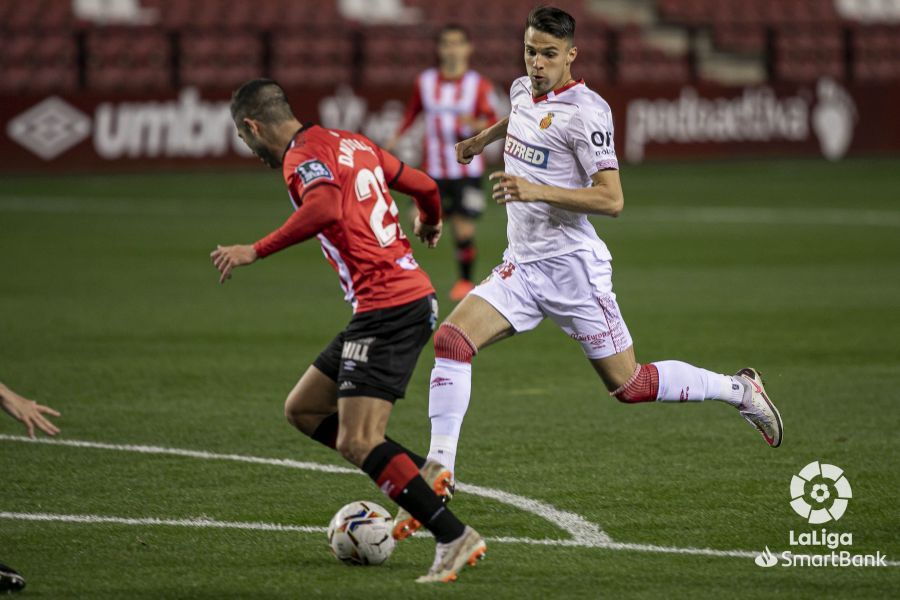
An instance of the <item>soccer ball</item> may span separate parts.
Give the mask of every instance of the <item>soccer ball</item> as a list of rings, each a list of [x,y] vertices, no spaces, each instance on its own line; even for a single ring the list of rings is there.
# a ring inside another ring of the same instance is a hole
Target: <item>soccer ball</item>
[[[393,552],[396,543],[392,535],[393,518],[388,511],[376,503],[365,501],[357,501],[342,507],[332,518],[327,530],[327,536],[331,550],[336,558],[347,564],[354,565],[379,565],[385,562]]]

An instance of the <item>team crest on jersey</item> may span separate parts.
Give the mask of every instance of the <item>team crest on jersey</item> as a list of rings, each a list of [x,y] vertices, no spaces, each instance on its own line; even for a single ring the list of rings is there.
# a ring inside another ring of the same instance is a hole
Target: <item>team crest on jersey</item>
[[[542,119],[539,124],[540,129],[543,130],[547,129],[551,126],[554,115],[554,112],[548,112]]]
[[[298,165],[294,172],[301,177],[304,186],[307,186],[314,181],[321,179],[334,181],[334,177],[330,169],[323,163],[317,159],[311,159]]]

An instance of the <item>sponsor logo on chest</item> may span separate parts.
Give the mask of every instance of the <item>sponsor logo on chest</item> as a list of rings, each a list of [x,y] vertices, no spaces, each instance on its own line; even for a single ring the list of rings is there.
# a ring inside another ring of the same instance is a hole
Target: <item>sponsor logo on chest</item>
[[[550,152],[548,148],[541,147],[529,144],[509,134],[508,133],[504,147],[504,153],[509,156],[527,164],[543,169],[548,167]]]

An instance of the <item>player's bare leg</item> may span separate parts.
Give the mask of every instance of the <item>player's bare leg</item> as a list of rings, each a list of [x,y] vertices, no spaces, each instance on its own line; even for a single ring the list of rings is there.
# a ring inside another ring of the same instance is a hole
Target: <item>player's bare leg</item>
[[[339,427],[336,448],[346,460],[361,468],[366,458],[375,447],[385,441],[384,435],[393,406],[390,402],[381,399],[368,397],[345,397],[338,400]]]
[[[476,229],[475,220],[470,217],[459,214],[454,214],[450,218],[456,250],[456,257],[460,273],[460,277],[454,285],[450,292],[451,301],[461,301],[475,286],[473,279],[472,271],[477,252],[475,244],[475,237]]]
[[[591,359],[591,363],[604,382],[611,395],[626,403],[633,403],[657,401],[664,402],[678,402],[711,400],[719,400],[737,408],[742,416],[761,433],[768,444],[773,447],[780,446],[783,434],[783,426],[779,412],[766,394],[761,376],[753,368],[744,368],[733,376],[719,374],[678,361],[660,361],[644,365],[637,363],[632,346],[623,351],[604,358]]]
[[[316,430],[327,417],[336,413],[338,408],[337,397],[337,383],[323,373],[315,365],[310,365],[304,374],[291,391],[285,401],[284,414],[289,423],[306,435],[313,437]]]
[[[376,397],[339,397],[338,410],[340,423],[336,448],[346,459],[366,472],[381,490],[434,534],[437,544],[436,559],[431,571],[418,581],[451,581],[466,563],[473,564],[475,559],[484,556],[486,546],[478,533],[458,520],[421,476],[417,467],[401,447],[384,438],[384,433],[394,404]],[[465,559],[460,559],[461,553],[466,553]]]
[[[337,383],[312,364],[291,391],[286,400],[284,409],[286,418],[290,424],[309,437],[331,448],[336,450],[339,427],[337,391]],[[426,462],[424,458],[397,443],[386,435],[385,439],[401,447],[418,467],[423,467]]]

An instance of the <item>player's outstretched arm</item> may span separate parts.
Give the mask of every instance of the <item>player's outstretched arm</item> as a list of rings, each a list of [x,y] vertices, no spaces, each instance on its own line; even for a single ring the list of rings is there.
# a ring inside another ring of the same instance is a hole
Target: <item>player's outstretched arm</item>
[[[11,416],[25,425],[27,429],[29,437],[35,438],[35,426],[48,435],[53,436],[60,432],[59,428],[47,419],[44,415],[49,415],[57,417],[61,416],[59,412],[49,407],[41,405],[36,402],[27,399],[17,394],[0,382],[0,407]]]
[[[436,182],[424,172],[404,164],[389,152],[381,149],[381,162],[385,177],[391,189],[404,193],[412,197],[418,209],[418,213],[414,225],[414,235],[430,248],[436,247],[442,232],[442,212],[440,196]]]
[[[490,179],[496,182],[493,187],[493,198],[501,204],[508,202],[529,202],[540,201],[561,208],[575,212],[616,217],[621,213],[624,205],[624,199],[618,170],[606,169],[595,173],[592,177],[592,187],[572,189],[533,183],[523,178],[502,172],[491,173]]]
[[[342,218],[342,197],[339,187],[332,185],[318,185],[307,190],[302,197],[302,204],[281,227],[252,245],[218,246],[210,255],[213,263],[220,274],[219,283],[223,283],[232,276],[233,268],[251,264],[260,259],[283,249],[311,238]]]
[[[481,153],[487,145],[496,141],[502,139],[506,136],[508,121],[508,117],[483,130],[478,134],[470,138],[458,142],[455,146],[458,162],[462,164],[467,164],[471,162],[475,156]]]

